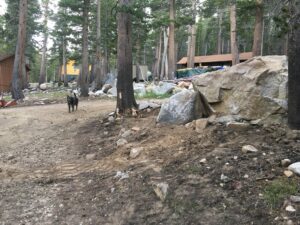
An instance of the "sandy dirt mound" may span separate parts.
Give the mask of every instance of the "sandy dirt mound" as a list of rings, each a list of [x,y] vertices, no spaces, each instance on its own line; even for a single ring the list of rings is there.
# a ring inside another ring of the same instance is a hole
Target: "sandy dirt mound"
[[[0,110],[1,129],[0,134],[0,220],[4,225],[17,224],[125,224],[210,224],[214,225],[225,224],[286,224],[290,222],[299,223],[300,213],[300,205],[293,204],[296,212],[288,213],[283,207],[284,199],[271,207],[264,197],[265,189],[268,185],[277,180],[285,180],[299,184],[299,177],[294,176],[288,180],[283,175],[285,168],[281,166],[280,161],[286,158],[300,162],[300,142],[297,136],[289,135],[289,131],[286,127],[274,126],[270,127],[252,126],[238,131],[222,125],[210,125],[201,133],[196,133],[194,129],[183,126],[163,126],[155,123],[158,110],[140,114],[139,118],[122,119],[109,122],[106,115],[114,110],[115,102],[111,101],[80,102],[78,112],[68,114],[66,104],[12,108]],[[241,148],[249,144],[255,146],[259,152],[243,153]],[[167,185],[164,200],[160,198],[155,190],[162,185]],[[136,158],[130,158],[130,152],[134,148],[142,149]],[[116,146],[119,139],[125,139],[127,144]]]

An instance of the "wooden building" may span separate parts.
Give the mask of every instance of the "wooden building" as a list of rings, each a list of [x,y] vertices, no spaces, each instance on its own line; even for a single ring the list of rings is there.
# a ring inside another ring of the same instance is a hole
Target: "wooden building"
[[[14,54],[10,54],[8,55],[0,55],[0,92],[9,92],[11,88],[12,74],[13,70],[14,58]],[[26,71],[27,83],[29,80],[29,72],[30,70],[28,64],[26,64]]]
[[[199,56],[195,56],[194,60],[195,66],[195,67],[200,66],[231,66],[232,64],[232,55],[230,54],[223,54],[219,55],[215,55]],[[243,53],[240,53],[240,62],[242,62],[252,58],[252,52],[247,52]],[[187,57],[183,57],[177,64],[182,68],[186,68],[187,66]]]

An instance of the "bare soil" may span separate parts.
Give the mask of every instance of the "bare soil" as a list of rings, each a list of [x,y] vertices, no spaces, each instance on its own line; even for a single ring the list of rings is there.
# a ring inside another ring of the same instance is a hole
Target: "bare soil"
[[[297,211],[292,213],[285,212],[282,201],[277,207],[271,207],[263,196],[266,185],[275,180],[284,178],[284,168],[279,164],[282,159],[288,158],[295,162],[300,160],[300,141],[287,135],[288,129],[284,126],[268,127],[252,126],[239,132],[221,125],[211,125],[200,134],[183,126],[164,126],[156,124],[155,120],[158,111],[144,112],[137,118],[127,118],[108,123],[107,115],[114,110],[115,104],[113,100],[80,101],[78,112],[68,113],[66,104],[58,104],[0,109],[0,225],[30,224],[73,225],[77,224],[108,225],[168,224],[172,225],[193,224],[213,225],[252,224],[287,224],[291,220],[295,224],[300,224],[300,205],[294,205]],[[166,200],[162,201],[154,192],[154,187],[161,182],[169,184]],[[132,130],[133,127],[139,128],[127,137],[128,144],[120,147],[116,144],[124,130]],[[255,153],[242,153],[241,147],[249,143],[260,150]],[[130,150],[135,147],[144,147],[141,153],[135,160],[129,157]],[[117,176],[118,170],[129,175],[123,179]],[[299,177],[293,176],[290,180],[300,183]],[[228,178],[221,180],[222,174]],[[204,157],[208,162],[203,163]]]

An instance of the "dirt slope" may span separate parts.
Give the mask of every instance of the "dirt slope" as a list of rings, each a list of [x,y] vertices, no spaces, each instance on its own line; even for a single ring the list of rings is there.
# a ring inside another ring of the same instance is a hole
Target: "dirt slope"
[[[280,208],[282,202],[272,210],[262,195],[266,186],[273,180],[282,179],[284,168],[280,166],[280,159],[289,158],[293,161],[300,161],[300,144],[298,139],[289,138],[285,127],[260,127],[254,126],[242,131],[235,131],[221,125],[209,126],[202,135],[182,126],[160,126],[155,123],[156,112],[142,114],[140,118],[120,120],[110,123],[105,116],[115,108],[115,101],[82,101],[77,112],[68,114],[66,104],[13,108],[0,110],[1,129],[0,134],[0,224],[49,224],[54,225],[93,224],[171,224],[206,224],[210,225],[237,224],[285,224],[292,221],[296,224],[300,224],[299,205],[295,205],[297,212],[289,213]],[[165,183],[169,186],[165,200],[161,201],[153,190],[160,183]],[[139,131],[133,131],[126,138],[128,144],[118,147],[116,143],[122,133],[137,126]],[[241,147],[246,144],[251,144],[258,148],[260,152],[245,154],[241,152]],[[144,147],[142,152],[135,160],[129,157],[130,150],[135,147]],[[300,182],[299,177],[292,177],[289,182]],[[124,179],[116,175],[118,171],[124,173]],[[221,175],[228,177],[222,180]],[[204,157],[208,162],[203,163]]]

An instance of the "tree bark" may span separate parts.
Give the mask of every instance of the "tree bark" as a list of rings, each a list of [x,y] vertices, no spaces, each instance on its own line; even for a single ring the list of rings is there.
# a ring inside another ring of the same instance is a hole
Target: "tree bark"
[[[296,1],[291,1],[290,6],[290,15],[293,15],[293,19],[291,21],[291,26],[289,35],[288,52],[288,59],[289,57],[288,65],[289,69],[288,80],[288,123],[291,129],[295,129],[300,130],[300,87],[300,65],[299,61],[300,55],[300,27],[298,26],[300,22],[300,4],[296,5]]]
[[[96,41],[97,45],[96,50],[96,62],[95,69],[96,85],[96,89],[101,89],[104,83],[104,75],[102,72],[104,71],[100,68],[103,67],[103,63],[101,49],[101,0],[97,0],[97,32]]]
[[[139,31],[137,32],[138,34],[136,45],[136,64],[135,62],[136,66],[136,82],[139,83],[141,76],[140,61],[141,43],[140,38]]]
[[[117,15],[118,46],[117,51],[117,69],[118,73],[117,86],[117,103],[116,110],[117,114],[129,114],[133,113],[138,106],[134,97],[133,85],[132,78],[132,27],[131,16],[128,12],[124,11],[120,11]],[[118,1],[120,8],[129,6],[131,1],[129,0],[120,0]]]
[[[169,0],[169,21],[170,19],[169,28],[169,42],[168,61],[168,79],[170,80],[174,79],[176,68],[175,49],[175,0]]]
[[[218,39],[217,46],[218,44],[217,48],[218,48],[217,50],[217,54],[222,54],[222,30],[223,18],[223,14],[222,10],[218,9]]]
[[[67,71],[67,61],[66,50],[67,52],[66,47],[67,43],[64,37],[63,38],[62,46],[63,52],[63,77],[64,87],[67,87],[68,86]]]
[[[83,28],[82,47],[82,65],[80,77],[80,83],[79,81],[80,86],[81,96],[86,97],[88,96],[89,88],[88,75],[89,77],[89,70],[88,51],[88,35],[89,17],[88,19],[89,14],[89,10],[90,0],[84,0],[83,15]]]
[[[23,78],[24,80],[24,69],[26,75],[25,62],[25,52],[26,32],[26,28],[27,6],[27,0],[20,0],[19,5],[19,16],[18,35],[17,44],[15,54],[12,77],[12,98],[16,100],[23,99],[24,95],[22,91],[22,87],[24,83]]]
[[[263,8],[263,0],[256,0],[256,13],[255,26],[253,38],[253,49],[252,47],[253,56],[257,56],[262,55],[262,48],[263,30],[263,13],[264,15]]]
[[[232,65],[240,64],[239,63],[239,53],[237,39],[237,34],[236,17],[236,4],[235,2],[231,4],[230,9],[230,19],[231,37],[231,47],[232,61]]]
[[[48,34],[48,30],[47,26],[48,24],[49,8],[49,0],[45,0],[44,2],[43,0],[44,6],[44,19],[43,24],[44,34],[43,41],[42,56],[40,69],[39,84],[45,83],[46,73],[46,67],[47,55],[46,57],[47,49]]]
[[[167,76],[168,73],[166,72],[168,71],[166,67],[167,63],[167,55],[168,41],[168,37],[167,33],[166,28],[163,28],[163,39],[164,45],[163,43],[164,50],[163,48],[163,53],[161,61],[161,67],[160,80],[161,80],[167,77],[164,76]]]

